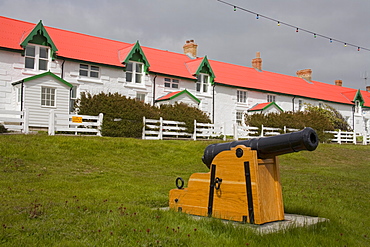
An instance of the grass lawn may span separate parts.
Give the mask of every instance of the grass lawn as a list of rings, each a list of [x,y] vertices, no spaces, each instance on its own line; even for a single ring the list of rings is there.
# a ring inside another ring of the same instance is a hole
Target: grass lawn
[[[153,141],[122,138],[31,135],[0,135],[0,245],[5,246],[185,246],[370,246],[370,146],[338,145],[320,144],[315,152],[302,152],[280,156],[281,174],[285,212],[323,217],[331,221],[309,227],[288,229],[284,231],[261,236],[242,225],[224,224],[220,220],[208,218],[196,220],[184,214],[154,209],[168,206],[168,192],[175,187],[175,179],[180,175],[186,182],[192,173],[209,171],[201,161],[204,148],[211,142],[193,141]]]

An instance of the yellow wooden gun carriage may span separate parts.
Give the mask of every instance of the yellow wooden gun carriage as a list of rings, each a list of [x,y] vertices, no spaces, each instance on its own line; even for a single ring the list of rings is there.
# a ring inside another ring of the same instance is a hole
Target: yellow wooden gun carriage
[[[203,161],[211,171],[207,173],[195,173],[190,176],[188,183],[188,188],[183,188],[184,181],[178,177],[176,181],[178,189],[171,189],[169,197],[169,205],[171,209],[193,215],[204,216],[210,216],[227,220],[256,224],[262,224],[275,221],[284,220],[284,211],[279,172],[278,155],[305,150],[314,151],[318,145],[318,136],[312,128],[306,128],[302,131],[270,137],[258,138],[249,140],[226,143],[211,144],[204,151]]]

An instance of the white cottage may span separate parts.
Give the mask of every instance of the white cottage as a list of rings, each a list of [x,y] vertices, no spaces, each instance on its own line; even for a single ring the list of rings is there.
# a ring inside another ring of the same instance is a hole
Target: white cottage
[[[151,104],[172,104],[176,102],[183,102],[197,107],[208,114],[214,123],[226,125],[226,135],[233,134],[233,124],[241,122],[243,115],[259,111],[265,112],[278,111],[301,111],[306,102],[315,105],[328,104],[338,110],[358,133],[369,129],[370,92],[343,87],[341,81],[337,80],[334,85],[312,80],[312,71],[308,69],[298,71],[295,77],[262,70],[262,60],[259,53],[252,61],[252,67],[241,66],[212,60],[207,57],[197,57],[197,46],[192,39],[185,42],[183,54],[141,46],[139,42],[126,43],[45,26],[40,22],[35,24],[4,17],[0,17],[0,109],[9,110],[17,110],[28,108],[32,126],[46,127],[48,121],[46,112],[51,109],[63,113],[73,110],[73,103],[83,91],[93,94],[102,92],[118,93]]]

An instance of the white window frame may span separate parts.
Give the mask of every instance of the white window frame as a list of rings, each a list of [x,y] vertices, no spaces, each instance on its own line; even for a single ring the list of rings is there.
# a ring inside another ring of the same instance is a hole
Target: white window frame
[[[179,79],[165,78],[164,79],[164,87],[166,88],[179,89],[179,85],[180,81]]]
[[[210,92],[210,76],[208,74],[204,74],[202,73],[197,76],[196,89],[196,91],[199,93],[206,93],[206,94]]]
[[[126,64],[126,82],[136,84],[142,84],[144,80],[144,64],[139,62],[138,62],[131,61]],[[129,76],[130,74],[131,76],[131,80],[128,80]],[[141,69],[137,69],[140,67],[141,67]]]
[[[146,97],[146,93],[137,92],[136,94],[136,98],[134,98],[138,101],[145,102]]]
[[[236,116],[235,114],[236,118],[236,121],[237,125],[241,126],[243,125],[243,121],[244,113],[243,111],[236,111]]]
[[[268,94],[267,97],[267,102],[276,102],[276,96],[274,95]]]
[[[361,104],[359,100],[356,100],[355,103],[355,114],[357,115],[361,114],[362,110]]]
[[[46,46],[34,45],[30,45],[30,44],[26,46],[25,53],[25,69],[27,69],[37,71],[48,71],[51,59],[50,54],[50,48]],[[33,63],[33,67],[27,67],[27,59],[28,61],[33,60],[32,65]],[[31,48],[29,47],[33,47],[35,52],[32,54],[29,53],[27,48]],[[41,67],[40,64],[42,62],[46,62],[46,68],[42,69],[39,68]],[[46,49],[46,56],[42,56],[42,52],[41,51],[42,49]]]
[[[239,90],[237,90],[237,103],[247,103],[247,91]]]
[[[41,87],[41,100],[40,102],[42,107],[56,107],[56,88],[48,87]]]
[[[82,64],[79,65],[79,76],[82,77],[87,77],[97,79],[101,78],[100,77],[100,67],[95,65],[91,65],[82,63]]]

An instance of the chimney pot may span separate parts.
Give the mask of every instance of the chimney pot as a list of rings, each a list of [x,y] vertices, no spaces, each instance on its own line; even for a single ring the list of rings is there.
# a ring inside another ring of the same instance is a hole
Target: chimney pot
[[[256,58],[252,59],[252,67],[257,70],[260,71],[262,71],[262,59],[260,57],[260,52],[256,52]]]
[[[197,47],[198,45],[194,43],[194,40],[187,40],[185,45],[183,46],[184,54],[191,58],[191,59],[195,59],[197,56]]]
[[[310,82],[311,82],[312,76],[312,70],[310,69],[302,69],[304,70],[300,70],[296,72],[296,75],[300,78],[302,78]]]
[[[342,80],[335,80],[335,85],[338,86],[342,86]]]

